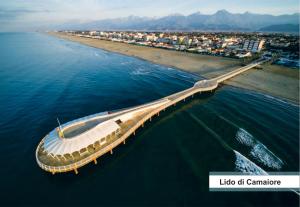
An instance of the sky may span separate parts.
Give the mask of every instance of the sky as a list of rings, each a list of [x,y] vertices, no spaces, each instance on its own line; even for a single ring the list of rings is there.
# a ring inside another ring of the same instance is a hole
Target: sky
[[[219,10],[224,9],[233,13],[243,13],[247,11],[253,13],[278,15],[285,14],[291,14],[299,12],[299,0],[159,0],[71,0],[0,0],[0,31],[29,31],[49,27],[67,22],[74,21],[85,22],[87,21],[130,16],[131,15],[137,16],[158,17],[178,13],[185,15],[197,12],[205,14],[212,14]]]

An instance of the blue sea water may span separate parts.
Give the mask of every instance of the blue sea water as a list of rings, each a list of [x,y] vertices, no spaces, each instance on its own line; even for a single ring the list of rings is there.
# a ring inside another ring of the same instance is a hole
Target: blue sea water
[[[225,206],[297,206],[300,198],[293,192],[227,193],[208,192],[208,174],[212,171],[236,171],[257,173],[277,171],[299,171],[299,107],[295,105],[261,94],[228,86],[223,86],[213,93],[199,96],[166,111],[149,123],[123,146],[117,148],[112,156],[106,155],[100,158],[96,166],[92,164],[79,169],[79,175],[70,174],[52,175],[41,170],[35,162],[35,149],[40,140],[57,125],[56,117],[65,122],[98,112],[128,107],[148,102],[192,86],[201,77],[175,69],[153,64],[139,59],[109,52],[60,39],[42,33],[0,33],[0,151],[1,155],[0,188],[0,205],[77,205],[86,206],[90,205],[183,206]]]

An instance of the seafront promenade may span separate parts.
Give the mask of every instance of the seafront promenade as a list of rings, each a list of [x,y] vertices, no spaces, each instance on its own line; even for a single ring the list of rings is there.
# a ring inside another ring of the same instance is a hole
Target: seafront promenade
[[[258,60],[248,65],[211,79],[207,80],[201,80],[195,83],[193,87],[187,89],[168,96],[155,101],[138,106],[112,112],[105,112],[81,118],[67,123],[53,130],[41,140],[36,150],[36,160],[39,166],[44,170],[53,173],[51,174],[73,171],[77,174],[79,168],[91,162],[97,163],[97,159],[104,154],[109,152],[113,155],[113,149],[119,145],[126,143],[126,139],[135,134],[137,129],[144,126],[145,122],[150,121],[155,116],[159,116],[160,112],[177,103],[202,92],[210,92],[216,89],[220,83],[224,81],[240,74],[266,61],[264,60]]]

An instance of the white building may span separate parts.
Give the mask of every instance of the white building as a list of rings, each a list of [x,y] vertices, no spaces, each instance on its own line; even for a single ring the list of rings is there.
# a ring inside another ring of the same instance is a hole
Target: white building
[[[89,35],[93,36],[101,34],[97,31],[91,31],[90,30]]]
[[[236,54],[236,57],[240,58],[251,57],[252,56],[250,52],[244,52]]]
[[[246,40],[244,43],[243,47],[242,49],[247,51],[256,52],[260,52],[265,42],[264,40]]]

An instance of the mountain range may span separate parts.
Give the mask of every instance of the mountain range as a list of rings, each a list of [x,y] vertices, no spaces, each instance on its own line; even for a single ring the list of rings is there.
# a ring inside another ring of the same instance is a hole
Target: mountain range
[[[86,23],[68,22],[59,26],[55,29],[90,30],[130,30],[153,31],[167,31],[165,30],[174,31],[270,31],[270,29],[276,31],[278,27],[280,32],[295,32],[295,28],[299,28],[299,13],[282,15],[277,16],[266,14],[256,14],[248,12],[242,13],[231,13],[225,10],[220,10],[213,14],[203,14],[199,12],[188,15],[174,14],[157,18],[130,16],[122,18],[107,19],[85,22]]]

